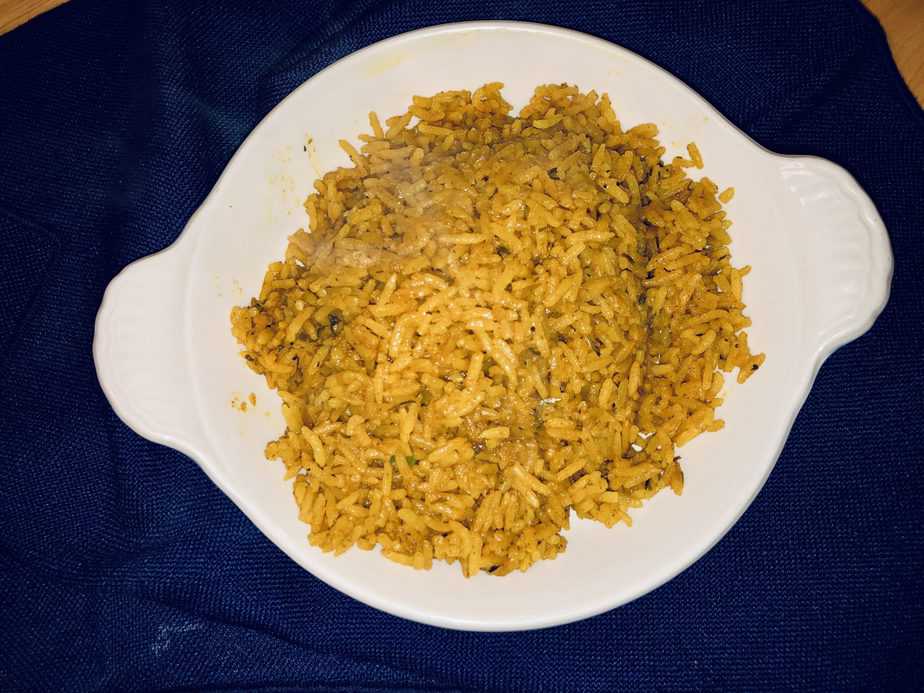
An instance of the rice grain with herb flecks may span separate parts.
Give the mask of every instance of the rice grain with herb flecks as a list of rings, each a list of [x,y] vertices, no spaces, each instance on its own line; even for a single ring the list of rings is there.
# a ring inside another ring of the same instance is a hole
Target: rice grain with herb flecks
[[[631,523],[629,510],[666,487],[680,494],[684,480],[676,449],[698,435],[724,426],[716,416],[727,374],[736,369],[743,383],[765,360],[749,350],[742,299],[744,269],[730,264],[728,221],[710,179],[692,180],[685,170],[703,165],[698,148],[665,164],[653,123],[622,130],[608,97],[565,85],[538,86],[529,104],[515,117],[497,85],[414,98],[408,112],[381,123],[373,113],[359,149],[341,142],[354,165],[325,174],[305,203],[310,229],[295,232],[281,261],[269,265],[259,297],[232,312],[232,330],[249,365],[280,394],[287,430],[266,448],[267,457],[284,461],[311,544],[327,551],[381,547],[384,556],[411,567],[429,569],[434,559],[459,563],[465,575],[523,570],[564,550],[571,511],[606,524]]]

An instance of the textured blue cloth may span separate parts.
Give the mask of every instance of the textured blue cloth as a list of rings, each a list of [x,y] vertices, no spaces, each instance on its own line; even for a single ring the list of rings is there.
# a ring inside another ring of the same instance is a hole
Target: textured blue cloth
[[[881,29],[858,3],[787,0],[732,2],[489,0],[482,1],[253,2],[71,2],[0,39],[0,690],[250,689],[277,690],[715,690],[719,689],[920,690],[924,687],[924,374],[924,117],[896,73]],[[123,266],[172,242],[209,190],[236,147],[267,111],[303,80],[340,57],[381,38],[430,24],[481,18],[526,19],[595,33],[650,58],[685,80],[764,146],[782,152],[818,154],[843,164],[870,193],[890,230],[897,264],[891,302],[871,333],[837,352],[824,366],[775,471],[751,509],[719,545],[679,578],[631,604],[583,623],[517,635],[450,632],[402,621],[352,601],[300,569],[267,541],[186,457],[138,438],[114,416],[97,384],[90,353],[94,316],[106,283]]]

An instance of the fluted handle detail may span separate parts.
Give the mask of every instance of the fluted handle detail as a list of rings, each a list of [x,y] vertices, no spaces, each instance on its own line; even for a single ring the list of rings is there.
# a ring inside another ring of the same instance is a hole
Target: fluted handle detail
[[[808,336],[816,349],[826,354],[867,331],[886,304],[890,289],[893,261],[888,235],[883,222],[870,199],[849,173],[829,161],[813,157],[786,157],[781,166],[782,178],[801,221],[799,232],[804,236],[796,239],[797,262],[803,263],[799,274],[805,281]]]
[[[114,410],[126,424],[147,438],[186,451],[193,441],[201,441],[200,425],[195,410],[194,394],[190,377],[185,320],[189,255],[174,245],[165,251],[138,261],[125,268],[108,286],[96,321],[93,350],[99,381]]]

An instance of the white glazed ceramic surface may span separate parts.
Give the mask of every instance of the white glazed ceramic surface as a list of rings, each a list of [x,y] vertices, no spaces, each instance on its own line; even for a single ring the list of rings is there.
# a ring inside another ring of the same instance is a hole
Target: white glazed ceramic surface
[[[346,57],[300,86],[262,121],[241,147],[176,244],[127,268],[110,283],[97,319],[94,355],[102,387],[118,415],[141,436],[186,452],[273,542],[317,578],[369,605],[409,619],[450,628],[481,630],[518,630],[561,624],[606,611],[652,590],[682,571],[718,541],[748,506],[770,472],[821,363],[835,348],[867,331],[887,301],[893,261],[885,228],[869,198],[846,171],[820,158],[778,156],[759,147],[680,81],[629,51],[592,37],[542,25],[483,22],[440,26],[395,37]],[[633,514],[635,526],[611,528],[577,519],[568,533],[568,550],[554,561],[540,562],[525,573],[464,579],[458,567],[436,564],[431,572],[416,572],[356,548],[337,558],[309,546],[280,463],[264,460],[264,445],[284,430],[277,396],[245,366],[229,330],[229,311],[258,293],[266,265],[282,256],[288,235],[308,223],[302,204],[316,176],[348,161],[336,143],[367,131],[368,110],[384,116],[402,113],[413,95],[452,89],[473,89],[488,81],[505,82],[504,94],[518,110],[537,84],[567,82],[609,93],[623,125],[655,121],[670,157],[695,140],[706,161],[705,175],[738,191],[728,208],[732,221],[734,264],[754,267],[745,284],[752,348],[768,354],[765,366],[744,386],[728,385],[722,432],[704,435],[682,449],[686,482],[681,498],[665,491]],[[232,399],[256,392],[257,404],[245,413],[231,406]]]

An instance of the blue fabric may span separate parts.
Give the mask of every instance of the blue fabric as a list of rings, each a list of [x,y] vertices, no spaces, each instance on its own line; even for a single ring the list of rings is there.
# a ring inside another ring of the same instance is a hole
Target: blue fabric
[[[564,2],[557,0],[294,2],[84,2],[77,0],[0,39],[0,690],[412,690],[679,691],[728,689],[911,690],[924,688],[924,456],[921,433],[924,422],[924,117],[896,73],[883,33],[858,3],[815,0]],[[523,19],[557,24],[603,36],[654,60],[690,84],[760,143],[779,152],[814,153],[845,165],[873,197],[891,233],[896,262],[892,300],[872,332],[834,354],[824,366],[775,471],[752,507],[715,549],[677,579],[634,603],[582,623],[519,635],[447,632],[391,617],[354,602],[304,572],[271,545],[186,457],[138,438],[114,416],[98,386],[90,354],[94,316],[105,285],[122,266],[173,241],[249,130],[287,93],[325,65],[378,39],[433,23],[480,18]]]

